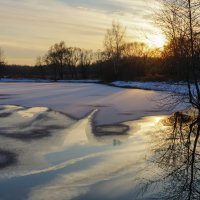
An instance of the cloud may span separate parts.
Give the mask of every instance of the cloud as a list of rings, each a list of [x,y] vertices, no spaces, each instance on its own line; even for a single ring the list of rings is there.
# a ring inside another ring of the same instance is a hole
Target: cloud
[[[0,36],[0,45],[4,50],[9,63],[22,63],[27,62],[27,58],[29,58],[29,64],[33,64],[35,60],[35,56],[45,52],[53,44],[62,40],[66,41],[67,45],[72,46],[77,46],[94,49],[102,48],[102,43],[106,29],[110,27],[112,20],[118,20],[127,27],[129,37],[135,40],[138,40],[138,35],[141,35],[141,31],[146,32],[152,32],[154,28],[150,22],[148,16],[152,15],[152,10],[151,8],[155,0],[151,0],[147,2],[143,0],[104,0],[100,1],[86,0],[45,0],[41,1],[37,0],[6,0],[8,1],[0,0],[0,27],[1,31]],[[20,48],[18,52],[22,52],[22,56],[13,56],[13,52],[15,52],[16,47]],[[29,54],[24,56],[24,62],[23,59],[23,49],[29,49]]]

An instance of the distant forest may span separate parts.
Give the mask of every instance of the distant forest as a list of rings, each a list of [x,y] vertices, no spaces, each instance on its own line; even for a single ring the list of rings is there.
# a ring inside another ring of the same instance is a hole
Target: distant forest
[[[107,51],[101,51],[93,52],[92,50],[88,50],[72,47],[66,47],[65,42],[60,42],[60,43],[53,45],[45,55],[37,58],[35,66],[29,66],[9,65],[2,62],[0,69],[0,77],[13,78],[23,78],[46,79],[54,80],[77,79],[98,79],[103,81],[126,80],[140,80],[144,81],[151,80],[164,80],[168,77],[173,78],[177,78],[177,73],[173,70],[169,71],[165,65],[162,58],[154,55],[158,52],[150,51],[144,43],[124,43],[125,47],[122,48],[121,44],[119,44],[119,49],[117,54],[107,47]]]
[[[98,79],[104,81],[124,80],[125,81],[135,80],[140,81],[153,81],[176,80],[182,80],[185,78],[179,65],[174,66],[168,63],[173,57],[164,57],[164,52],[162,52],[158,49],[151,50],[143,43],[126,43],[121,39],[116,39],[120,41],[111,41],[116,38],[108,33],[105,43],[105,51],[99,51],[95,52],[91,50],[87,50],[73,47],[66,47],[65,43],[61,42],[53,45],[45,55],[36,59],[35,66],[28,66],[10,65],[6,64],[6,60],[2,58],[0,64],[0,78],[21,78],[44,79],[56,80],[75,79]],[[121,25],[114,23],[111,31],[116,31],[112,29],[122,29]],[[113,42],[119,47],[114,48]],[[122,38],[122,34],[118,37]]]
[[[199,7],[194,6],[190,8],[178,3],[176,4],[169,1],[164,1],[163,8],[155,16],[156,22],[166,36],[167,42],[162,49],[151,49],[145,43],[135,42],[130,43],[126,38],[126,28],[118,22],[113,22],[111,28],[106,31],[104,42],[104,49],[95,52],[91,50],[87,50],[75,47],[69,47],[62,41],[51,46],[45,55],[37,58],[34,66],[29,66],[7,65],[2,49],[0,52],[0,78],[4,77],[11,78],[26,78],[58,80],[71,79],[97,79],[108,82],[117,80],[132,81],[186,81],[194,79],[197,80],[200,76],[200,22]]]

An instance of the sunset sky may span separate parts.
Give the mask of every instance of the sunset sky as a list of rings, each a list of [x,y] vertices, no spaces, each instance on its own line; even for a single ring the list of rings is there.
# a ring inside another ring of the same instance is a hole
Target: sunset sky
[[[0,0],[0,46],[3,50],[6,56],[8,64],[34,64],[36,57],[44,54],[51,45],[62,40],[66,42],[67,46],[76,46],[89,49],[102,49],[105,32],[110,27],[113,20],[119,21],[122,24],[127,27],[127,35],[130,41],[143,41],[154,46],[157,37],[159,38],[161,34],[160,30],[156,28],[152,20],[153,13],[156,7],[156,0],[74,0]]]

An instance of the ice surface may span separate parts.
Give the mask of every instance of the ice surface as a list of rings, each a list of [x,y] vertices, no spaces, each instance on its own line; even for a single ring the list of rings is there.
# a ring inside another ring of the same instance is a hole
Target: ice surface
[[[10,165],[2,169],[0,175],[0,190],[1,198],[5,200],[27,198],[31,200],[52,199],[64,200],[69,199],[108,199],[117,200],[126,199],[128,200],[137,199],[137,195],[140,190],[141,178],[151,179],[155,172],[162,174],[156,166],[148,162],[148,159],[152,157],[151,147],[152,139],[152,135],[157,132],[164,133],[158,122],[163,118],[162,116],[143,118],[137,121],[133,120],[144,116],[165,114],[169,112],[161,109],[157,105],[157,100],[168,94],[164,92],[160,92],[117,88],[98,84],[84,83],[0,83],[0,94],[7,98],[0,99],[0,147],[6,152],[13,152],[16,156],[16,163],[10,163]],[[0,153],[0,160],[5,163],[5,155]],[[150,190],[146,195],[146,199],[150,199],[152,195]]]
[[[135,89],[126,89],[113,87],[99,84],[83,83],[0,83],[0,94],[4,94],[5,99],[0,99],[0,104],[4,104],[17,105],[31,107],[45,107],[68,114],[79,119],[83,117],[92,111],[97,108],[99,110],[94,120],[98,124],[111,124],[136,119],[146,116],[158,115],[163,114],[167,114],[169,112],[158,106],[158,101],[168,94],[164,92],[139,90]]]
[[[125,87],[141,89],[150,90],[161,91],[174,92],[184,94],[188,92],[188,87],[186,82],[159,82],[153,81],[155,82],[150,82],[128,81],[116,81],[109,84],[111,85],[119,87]],[[16,79],[6,78],[2,78],[1,80],[0,78],[0,83],[52,83],[54,82],[50,80],[40,79]],[[101,83],[101,81],[99,80],[58,80],[57,83]],[[194,84],[192,87],[192,90],[194,90]]]
[[[136,195],[140,182],[140,178],[152,177],[152,167],[145,158],[150,156],[151,134],[158,130],[158,123],[163,117],[162,116],[145,118],[137,121],[123,122],[121,125],[130,127],[125,135],[114,134],[110,135],[103,134],[101,137],[95,135],[93,127],[95,124],[93,119],[97,113],[96,109],[83,119],[77,120],[73,119],[68,116],[43,107],[31,108],[31,109],[20,106],[7,106],[1,105],[0,112],[8,112],[12,114],[1,118],[0,129],[0,146],[7,151],[14,152],[17,156],[17,162],[10,166],[1,170],[0,177],[0,192],[3,199],[7,200],[9,195],[22,200],[25,195],[29,200],[54,199],[63,200],[77,198],[89,193],[90,199],[94,199],[98,197],[102,199],[119,199],[131,191]],[[39,129],[45,131],[50,131],[49,134],[38,133],[43,137],[31,137],[32,132]],[[101,126],[101,131],[116,131],[117,126]],[[27,134],[31,139],[27,141]],[[128,199],[136,197],[131,195]],[[7,193],[8,188],[11,192]],[[39,112],[32,112],[37,110]],[[20,137],[15,136],[20,135]]]
[[[124,81],[116,81],[111,83],[113,86],[122,87],[126,87],[142,89],[152,90],[159,91],[166,91],[175,93],[186,94],[188,93],[188,88],[187,83],[183,82],[179,82],[175,83],[171,82],[144,82]],[[194,92],[194,85],[191,87]]]

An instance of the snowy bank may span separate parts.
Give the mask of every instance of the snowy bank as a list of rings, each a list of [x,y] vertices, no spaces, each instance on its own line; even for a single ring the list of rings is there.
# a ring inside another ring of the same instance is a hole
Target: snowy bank
[[[112,86],[126,88],[141,89],[148,90],[163,91],[176,93],[183,94],[187,94],[188,90],[187,83],[183,82],[174,83],[172,82],[146,82],[122,81],[116,81],[109,84]],[[101,83],[101,81],[99,80],[60,80],[56,81],[56,82],[52,80],[38,79],[18,79],[2,78],[1,80],[0,78],[0,83],[19,83],[17,82],[26,83]],[[193,91],[195,91],[194,85],[192,88]]]
[[[186,83],[182,82],[176,83],[158,82],[137,82],[127,81],[129,82],[121,81],[116,81],[111,83],[111,85],[118,87],[124,87],[131,88],[144,89],[149,90],[162,91],[173,92],[177,93],[184,94],[188,92],[188,88]]]
[[[2,82],[4,83],[9,82],[7,83],[12,82],[10,83],[20,82],[25,83],[23,82],[34,83],[47,83],[51,82],[66,83],[98,83],[101,81],[97,80],[57,80],[57,81],[42,79],[17,79],[5,78],[1,78],[0,80],[0,84]]]

